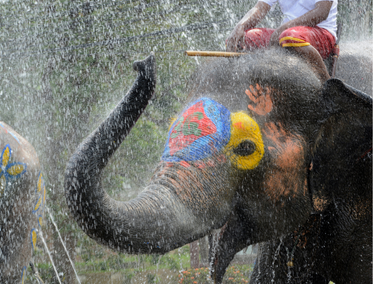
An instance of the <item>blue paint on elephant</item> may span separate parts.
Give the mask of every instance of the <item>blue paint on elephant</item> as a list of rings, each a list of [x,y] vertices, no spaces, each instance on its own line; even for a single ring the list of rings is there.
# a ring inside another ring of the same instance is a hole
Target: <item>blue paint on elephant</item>
[[[19,178],[26,172],[27,166],[25,163],[18,162],[10,163],[11,158],[12,154],[12,150],[9,144],[7,144],[2,151],[0,157],[0,185],[1,185],[6,188],[10,180]],[[0,191],[0,196],[1,194],[1,189]]]
[[[26,274],[27,268],[25,265],[22,269],[21,284],[24,284],[25,278],[26,280]]]
[[[22,144],[21,143],[17,136],[10,131],[9,132],[1,122],[0,125],[5,131],[5,132],[10,134],[18,143],[18,144]]]
[[[208,157],[218,152],[229,142],[230,136],[230,111],[222,105],[208,98],[201,98],[188,106],[173,124],[170,129],[164,152],[161,160],[170,162],[191,161],[200,160]]]

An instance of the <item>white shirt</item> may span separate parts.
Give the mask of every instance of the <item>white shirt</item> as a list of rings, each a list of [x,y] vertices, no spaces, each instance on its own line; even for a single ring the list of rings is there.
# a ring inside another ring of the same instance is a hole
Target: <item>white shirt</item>
[[[284,19],[282,24],[299,17],[312,10],[315,9],[315,3],[322,1],[334,1],[331,8],[327,19],[317,24],[318,27],[323,28],[327,30],[336,38],[337,25],[336,21],[337,15],[337,10],[338,0],[258,0],[264,2],[271,6],[278,2],[282,11],[284,15]]]

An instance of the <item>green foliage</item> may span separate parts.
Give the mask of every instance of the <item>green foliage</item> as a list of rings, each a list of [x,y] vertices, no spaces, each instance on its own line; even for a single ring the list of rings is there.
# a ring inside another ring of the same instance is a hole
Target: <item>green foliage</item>
[[[166,254],[166,255],[162,257],[160,264],[163,265],[164,265],[170,269],[171,270],[178,271],[176,270],[180,269],[180,265],[175,258],[170,255]]]
[[[77,270],[81,272],[91,272],[96,270],[101,271],[119,271],[132,269],[149,270],[165,269],[176,272],[182,269],[188,268],[190,265],[189,246],[187,245],[164,255],[129,255],[115,252],[107,248],[100,246],[95,242],[84,235],[82,235],[77,243],[79,250],[78,258],[76,264]]]
[[[151,284],[156,283],[158,282],[155,274],[148,273],[146,279],[147,277],[147,283]]]
[[[190,265],[189,246],[185,246],[164,255],[128,255],[114,252],[107,248],[100,259],[94,251],[90,252],[91,258],[87,260],[80,260],[80,256],[76,264],[76,268],[79,274],[88,277],[85,283],[89,283],[90,279],[109,279],[104,277],[106,275],[121,275],[122,283],[131,283],[131,279],[136,279],[142,283],[164,283],[164,280],[168,279],[172,283],[176,283],[177,276],[180,270],[187,269]],[[87,246],[84,251],[96,249],[95,248],[93,240],[92,243],[85,241],[77,244],[84,244]],[[80,255],[84,255],[86,253],[81,252]]]
[[[48,263],[38,263],[35,265],[38,271],[40,277],[44,282],[45,283],[54,283],[54,281],[56,277],[55,272],[52,265]],[[26,283],[37,283],[35,280],[30,267],[29,269],[28,267],[28,271],[27,275],[29,275],[28,280],[27,278]]]

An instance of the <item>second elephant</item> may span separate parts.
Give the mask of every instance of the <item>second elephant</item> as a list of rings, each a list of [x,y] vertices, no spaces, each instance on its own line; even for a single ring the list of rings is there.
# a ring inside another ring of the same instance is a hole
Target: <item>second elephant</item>
[[[31,259],[32,253],[35,248],[38,236],[38,232],[41,227],[43,218],[46,194],[46,190],[43,177],[41,171],[38,157],[32,145],[7,124],[0,122],[0,149],[1,153],[0,160],[0,283],[8,284],[19,283],[23,283],[26,277],[26,271]]]

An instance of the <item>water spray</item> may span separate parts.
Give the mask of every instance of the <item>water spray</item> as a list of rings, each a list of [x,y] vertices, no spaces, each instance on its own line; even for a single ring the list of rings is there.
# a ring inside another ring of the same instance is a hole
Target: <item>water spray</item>
[[[62,284],[59,277],[56,267],[53,261],[52,257],[45,240],[44,238],[41,230],[38,231],[40,238],[41,236],[41,238],[46,249],[49,256],[50,260],[55,272],[56,276],[57,279],[60,284]]]
[[[69,253],[67,249],[57,226],[51,213],[50,212],[48,207],[47,206],[45,207],[54,226],[57,232],[61,242],[65,250],[69,260],[71,264],[73,269],[76,276],[76,278],[79,284],[81,284],[79,277],[76,270],[73,262],[70,257]]]

